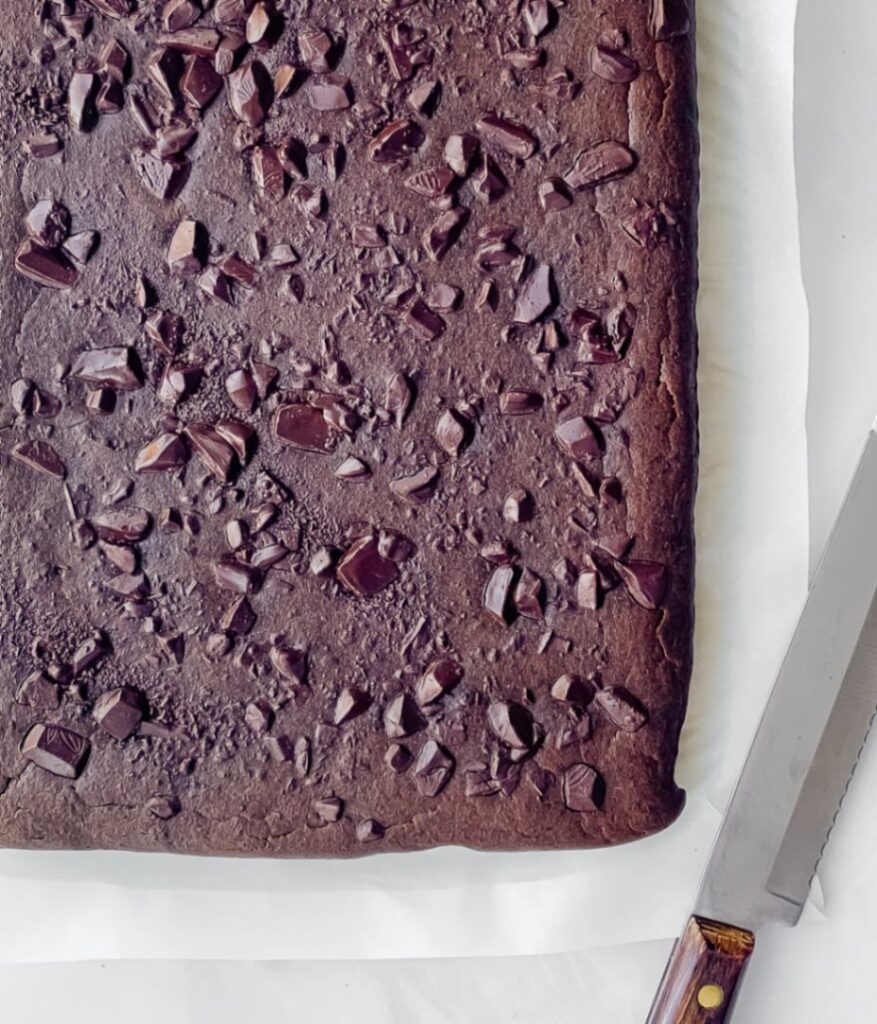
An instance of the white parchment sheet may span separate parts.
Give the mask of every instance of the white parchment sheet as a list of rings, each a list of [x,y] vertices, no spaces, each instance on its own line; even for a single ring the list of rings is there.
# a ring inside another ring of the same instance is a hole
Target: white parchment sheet
[[[794,0],[698,0],[702,166],[700,331],[701,479],[698,509],[697,665],[678,772],[690,798],[682,820],[663,835],[614,851],[495,855],[456,850],[378,857],[352,863],[226,861],[138,855],[0,853],[0,963],[0,1005],[47,1021],[62,981],[69,1006],[87,1008],[90,1023],[116,1019],[122,992],[128,1024],[161,1018],[165,1024],[252,1019],[335,1021],[477,1021],[633,1024],[644,1016],[672,937],[689,908],[696,881],[806,590],[808,553],[807,454],[804,429],[809,327],[800,271],[792,131]],[[825,1020],[783,1016],[771,1005],[740,1004],[739,1023]],[[769,1000],[767,969],[757,956],[749,992]]]

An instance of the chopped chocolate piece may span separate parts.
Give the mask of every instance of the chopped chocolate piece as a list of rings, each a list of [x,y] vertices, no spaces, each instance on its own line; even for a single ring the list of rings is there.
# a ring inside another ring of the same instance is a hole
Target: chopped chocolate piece
[[[439,470],[433,466],[429,466],[411,475],[398,478],[391,481],[389,486],[392,493],[406,503],[415,506],[426,503],[433,497],[439,482]]]
[[[63,143],[54,132],[41,132],[28,137],[22,145],[27,155],[37,159],[44,159],[55,155],[63,149]]]
[[[231,604],[223,615],[219,626],[224,630],[232,634],[243,635],[248,634],[255,624],[256,616],[246,596],[239,596]]]
[[[424,728],[426,722],[420,712],[416,701],[408,693],[403,693],[394,698],[387,706],[384,713],[384,725],[387,736],[392,739],[400,739],[410,736]]]
[[[109,348],[88,350],[80,354],[74,363],[72,371],[73,375],[88,383],[123,391],[138,390],[142,385],[142,370],[135,350],[129,346],[117,346]]]
[[[523,568],[514,590],[513,599],[517,613],[526,618],[537,620],[541,619],[543,615],[542,603],[543,591],[543,585],[541,579],[529,569]]]
[[[515,308],[514,319],[515,323],[530,324],[536,322],[553,308],[557,301],[552,272],[551,268],[545,264],[538,264],[525,282],[522,290],[518,297]]]
[[[533,37],[537,38],[553,26],[556,19],[554,9],[549,0],[526,0],[523,9],[523,14],[526,25]]]
[[[452,458],[457,458],[467,442],[471,429],[471,425],[467,419],[452,409],[447,409],[441,414],[436,425],[435,434],[437,444]]]
[[[483,605],[485,610],[492,619],[502,625],[509,625],[509,608],[512,585],[515,577],[515,569],[508,565],[499,565],[491,574],[486,584],[483,596]]]
[[[387,766],[394,772],[398,774],[403,773],[409,766],[413,758],[408,748],[403,745],[396,743],[392,743],[388,748],[385,754],[384,760]]]
[[[517,524],[531,521],[535,514],[535,504],[531,495],[525,489],[516,489],[507,495],[503,504],[503,517],[506,522]]]
[[[325,823],[332,823],[337,822],[341,818],[343,811],[343,803],[338,797],[324,797],[313,801],[311,806],[313,811],[320,820]]]
[[[572,190],[583,190],[613,180],[631,172],[636,165],[637,159],[632,150],[621,142],[613,141],[606,141],[581,152],[577,157],[572,167],[564,176],[564,181]]]
[[[365,691],[355,687],[347,687],[341,691],[336,701],[333,718],[334,725],[338,726],[359,717],[367,711],[372,703],[372,697]]]
[[[257,282],[258,274],[254,267],[236,253],[232,252],[223,256],[218,263],[218,268],[226,277],[248,289],[252,289]]]
[[[46,199],[39,202],[29,211],[25,219],[25,226],[28,233],[35,241],[48,248],[54,248],[60,245],[67,238],[70,228],[70,214],[66,207],[54,200]]]
[[[479,153],[479,143],[476,136],[465,134],[452,134],[446,141],[444,149],[444,159],[453,172],[463,178],[468,176]]]
[[[439,262],[458,239],[469,218],[469,211],[463,207],[457,207],[440,215],[425,231],[422,237],[423,244],[427,254],[432,261]]]
[[[196,273],[203,267],[206,256],[207,238],[205,228],[198,222],[191,219],[185,219],[179,223],[173,234],[167,253],[167,261],[172,270],[188,274]]]
[[[26,378],[19,378],[14,381],[10,387],[10,398],[13,408],[17,414],[31,415],[33,412],[33,401],[36,390],[35,384],[30,380]]]
[[[578,812],[588,812],[598,810],[602,804],[603,794],[603,787],[602,780],[597,772],[592,766],[582,763],[578,763],[567,768],[563,775],[562,782],[562,796],[565,806],[570,810]]]
[[[149,531],[151,524],[151,517],[145,510],[132,506],[127,506],[123,508],[107,510],[97,515],[92,521],[98,535],[101,539],[111,543],[134,543],[144,538]]]
[[[98,114],[112,115],[119,112],[123,109],[125,102],[125,92],[122,83],[112,77],[107,76],[101,83],[95,99],[95,107]]]
[[[508,182],[498,165],[485,153],[481,158],[477,168],[472,178],[472,185],[475,195],[482,203],[491,204],[502,198],[508,190]]]
[[[257,48],[264,49],[270,46],[275,36],[276,25],[273,10],[264,0],[260,0],[254,6],[247,19],[245,29],[245,36],[248,44]]]
[[[198,276],[197,283],[200,290],[210,297],[229,305],[233,305],[233,296],[230,280],[215,266],[210,266]]]
[[[530,750],[536,744],[536,730],[531,714],[527,709],[518,703],[506,701],[499,701],[491,704],[488,709],[487,720],[491,730],[500,741],[511,747],[521,750]]]
[[[416,699],[420,705],[427,705],[436,701],[456,687],[463,675],[463,668],[451,658],[444,657],[436,660],[430,664],[416,685],[415,692]]]
[[[248,425],[235,420],[228,419],[218,421],[215,425],[215,430],[219,437],[230,446],[241,464],[245,464],[251,456],[255,443],[255,430]]]
[[[234,371],[226,378],[225,387],[231,401],[242,412],[251,412],[258,397],[258,393],[252,373],[246,369],[239,369]]]
[[[380,226],[357,223],[353,225],[352,234],[352,240],[355,245],[362,248],[383,248],[386,244],[386,237]]]
[[[221,36],[215,29],[195,27],[173,33],[167,33],[158,37],[158,42],[169,49],[178,51],[185,54],[192,54],[212,58],[220,44]]]
[[[411,91],[407,98],[408,105],[417,113],[421,113],[428,117],[434,113],[438,106],[442,92],[440,82],[433,80],[422,82]]]
[[[356,826],[355,834],[358,842],[365,843],[378,841],[384,837],[385,833],[385,827],[374,819],[365,819]]]
[[[184,467],[189,460],[189,449],[184,439],[178,434],[166,432],[160,434],[137,453],[134,468],[137,473],[170,471]]]
[[[227,87],[230,106],[236,117],[245,124],[252,128],[258,127],[264,122],[273,97],[273,81],[267,70],[257,59],[239,67],[227,76]]]
[[[258,569],[248,564],[230,559],[223,559],[213,565],[215,581],[220,588],[243,594],[251,593],[257,590],[261,581],[261,574]]]
[[[637,60],[617,49],[599,43],[591,50],[591,69],[594,74],[608,82],[615,84],[627,84],[635,80],[641,71]]]
[[[209,60],[204,57],[193,54],[186,58],[183,73],[180,80],[180,90],[185,100],[198,109],[203,109],[211,102],[222,88],[222,78]]]
[[[347,109],[352,104],[352,92],[349,80],[340,75],[332,74],[326,74],[310,80],[307,88],[309,103],[314,109],[320,111],[334,111]]]
[[[186,158],[163,160],[151,151],[135,150],[132,154],[132,162],[141,181],[148,190],[162,200],[169,200],[177,197],[188,179],[191,166]]]
[[[192,450],[207,470],[220,482],[227,482],[236,474],[238,467],[238,460],[235,452],[226,439],[220,434],[219,429],[203,424],[188,424],[184,430],[185,435],[191,444]]]
[[[596,704],[613,725],[622,731],[629,733],[634,733],[644,726],[648,719],[647,712],[640,702],[625,688],[617,686],[611,686],[598,691],[595,698]]]
[[[58,687],[46,673],[41,671],[34,671],[23,680],[16,691],[15,698],[16,702],[35,709],[50,711],[57,707],[60,703],[60,693]]]
[[[300,84],[304,76],[300,68],[298,68],[291,64],[284,64],[279,66],[274,74],[273,81],[273,87],[275,99],[281,98],[290,94],[296,90]]]
[[[446,326],[445,321],[427,305],[425,301],[418,297],[404,314],[403,319],[417,334],[426,340],[432,340],[442,334]]]
[[[368,478],[371,474],[370,468],[361,460],[351,455],[343,461],[333,472],[336,477],[343,480],[362,480]]]
[[[90,71],[78,70],[73,72],[68,87],[68,117],[71,127],[77,132],[87,132],[94,128],[98,117],[95,102],[95,98],[99,84],[98,76]]]
[[[378,542],[375,538],[368,536],[358,539],[344,554],[337,565],[337,576],[341,583],[359,597],[370,597],[384,589],[398,578],[399,571],[395,561],[382,555],[379,549]]]
[[[574,458],[579,459],[590,456],[598,457],[602,454],[603,444],[597,428],[582,416],[576,416],[557,425],[554,432],[555,438],[566,453]]]
[[[594,697],[594,685],[577,675],[564,674],[555,681],[551,688],[551,696],[557,701],[584,706],[588,705]]]
[[[62,726],[44,723],[33,725],[21,743],[21,752],[26,759],[41,768],[51,773],[65,778],[74,779],[78,777],[83,768],[90,749],[90,744],[87,738]]]
[[[293,740],[288,736],[282,735],[277,737],[272,736],[266,737],[264,744],[272,760],[277,763],[293,762],[295,758],[295,745]]]
[[[421,795],[433,798],[439,795],[452,776],[455,766],[455,761],[450,753],[433,740],[428,740],[420,750],[414,763],[412,771],[416,788]]]
[[[66,466],[54,448],[47,442],[36,439],[21,442],[14,446],[11,453],[13,459],[44,475],[57,479],[62,480],[66,477]]]
[[[514,388],[503,392],[499,398],[499,405],[500,411],[503,415],[512,416],[529,415],[537,412],[541,409],[543,402],[542,396],[537,392],[519,388]]]
[[[131,12],[131,4],[130,0],[86,0],[90,5],[101,13],[113,19],[120,19],[125,17]]]
[[[261,698],[247,704],[244,715],[245,724],[257,735],[266,734],[270,729],[274,720],[274,712],[268,702]]]
[[[476,129],[481,136],[488,141],[493,143],[510,155],[524,161],[533,155],[538,147],[538,141],[533,133],[523,125],[509,119],[501,117],[494,113],[483,114],[476,124]]]
[[[15,269],[23,276],[43,286],[61,289],[71,288],[77,281],[79,275],[73,264],[58,250],[46,248],[32,239],[27,239],[20,244],[15,253]]]
[[[124,686],[104,693],[95,701],[93,715],[101,727],[118,740],[125,740],[136,731],[144,717],[144,700],[140,692],[131,686]]]
[[[96,250],[99,242],[99,234],[94,231],[82,231],[67,237],[62,247],[65,253],[71,257],[76,262],[83,266],[89,261]]]
[[[278,406],[272,421],[272,433],[280,443],[305,451],[327,454],[333,450],[339,434],[332,426],[322,410],[311,405],[303,403],[289,403]]]
[[[109,388],[88,389],[85,402],[87,412],[96,415],[110,415],[115,411],[116,401],[116,392]]]
[[[414,400],[414,391],[411,383],[404,373],[396,372],[388,379],[384,403],[386,408],[394,417],[397,428],[401,428]]]
[[[567,208],[572,204],[573,200],[565,182],[561,178],[553,177],[540,183],[538,191],[539,200],[543,209],[548,212],[556,212]]]
[[[373,138],[368,147],[368,158],[376,163],[391,163],[403,161],[416,152],[425,143],[425,135],[417,123],[407,118],[403,118],[390,123]]]
[[[298,683],[305,683],[307,676],[307,655],[305,651],[291,646],[274,644],[270,649],[269,658],[274,669],[287,680]]]
[[[597,573],[592,571],[582,571],[577,578],[575,596],[577,606],[582,609],[594,611],[599,607],[600,597],[599,577]]]
[[[175,49],[167,48],[161,48],[148,54],[145,61],[145,69],[150,78],[152,84],[156,87],[160,94],[172,103],[176,102],[176,93],[183,66],[182,56]]]
[[[643,560],[629,560],[625,562],[616,561],[614,567],[630,595],[636,603],[649,610],[656,610],[662,603],[667,589],[667,568],[659,563]]]
[[[297,40],[302,61],[309,70],[315,73],[325,73],[331,70],[334,63],[335,47],[331,37],[324,29],[311,25],[307,25],[299,30]]]

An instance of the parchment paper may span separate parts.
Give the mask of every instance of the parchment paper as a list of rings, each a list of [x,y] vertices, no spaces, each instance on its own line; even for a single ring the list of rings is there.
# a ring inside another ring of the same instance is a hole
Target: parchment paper
[[[224,861],[126,854],[0,853],[0,906],[10,927],[0,928],[0,963],[123,958],[261,960],[481,958],[477,977],[486,979],[506,957],[527,955],[525,977],[574,974],[573,952],[674,935],[693,898],[696,881],[805,592],[807,576],[807,485],[804,412],[807,365],[807,317],[800,276],[792,148],[793,0],[699,0],[699,52],[703,179],[700,298],[702,446],[699,524],[697,663],[678,776],[689,792],[688,807],[678,824],[660,836],[614,851],[495,855],[456,850],[378,857],[353,863]],[[442,965],[412,964],[401,976],[412,980],[384,996],[386,1012],[373,1018],[392,1021],[410,1003],[412,1021],[467,1019],[441,1009],[441,996],[454,1005],[455,962],[463,979],[475,967],[460,959]],[[362,967],[314,964],[263,969],[262,978],[287,970],[303,990],[343,995],[343,982]],[[531,999],[524,990],[484,981],[483,997]],[[202,1014],[172,1016],[180,1004],[162,999],[163,1020],[206,1020]],[[225,978],[251,976],[257,964],[217,969]],[[417,994],[414,977],[430,976],[435,996]],[[182,965],[160,975],[162,992],[185,972]],[[589,1018],[604,1024],[636,1018],[607,1012]],[[390,977],[392,965],[374,965],[369,978]],[[499,1013],[469,1019],[538,1020]],[[587,991],[592,1010],[599,1005],[593,977]],[[584,1019],[580,1002],[575,1017],[552,1012],[551,1020]],[[258,1012],[258,999],[247,982],[247,1006]],[[627,1006],[639,1006],[642,993],[631,992]]]

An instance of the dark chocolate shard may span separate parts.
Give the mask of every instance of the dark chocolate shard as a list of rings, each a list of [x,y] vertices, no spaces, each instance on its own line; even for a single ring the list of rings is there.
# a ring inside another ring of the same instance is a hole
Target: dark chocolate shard
[[[94,702],[93,715],[102,728],[119,741],[126,739],[136,731],[144,717],[145,711],[145,702],[141,693],[132,686],[123,686],[104,693]]]
[[[593,611],[599,607],[600,597],[600,587],[598,573],[587,570],[580,573],[576,581],[575,597],[577,606],[581,609]]]
[[[130,0],[85,0],[91,7],[110,18],[117,20],[125,17],[132,11],[132,5]]]
[[[635,168],[637,161],[636,154],[627,146],[620,142],[610,140],[598,144],[579,153],[572,167],[564,176],[564,180],[569,187],[575,191],[587,189],[623,176],[629,173]]]
[[[132,506],[127,506],[122,508],[106,510],[93,518],[92,523],[100,539],[111,543],[130,544],[142,540],[147,534],[151,526],[151,518],[148,512],[140,508]]]
[[[210,61],[204,57],[193,54],[186,57],[183,73],[180,80],[180,91],[185,100],[198,109],[206,108],[222,88],[223,80]]]
[[[254,60],[240,67],[227,76],[227,86],[229,102],[236,117],[245,124],[252,128],[260,126],[266,118],[273,96],[273,82],[271,76],[260,61]]]
[[[390,123],[376,135],[368,145],[367,154],[369,159],[376,163],[391,163],[403,161],[416,152],[425,142],[424,132],[416,122],[406,117]]]
[[[98,631],[91,635],[78,646],[71,657],[70,668],[72,677],[78,676],[96,665],[111,654],[112,649],[108,639],[104,634]]]
[[[432,662],[418,681],[415,688],[415,695],[419,704],[426,705],[433,703],[455,688],[463,677],[463,669],[456,661],[448,657],[441,657]]]
[[[230,558],[224,558],[213,565],[215,581],[220,588],[242,594],[254,593],[258,589],[262,579],[262,574],[256,567]]]
[[[323,797],[315,800],[311,803],[311,808],[318,819],[324,823],[335,823],[341,819],[343,812],[343,803],[339,797]]]
[[[543,598],[543,585],[541,579],[528,568],[524,568],[521,572],[513,593],[513,601],[517,613],[523,617],[533,620],[540,620],[543,616],[542,602]]]
[[[287,190],[288,180],[277,151],[274,147],[267,145],[259,145],[253,150],[252,161],[253,179],[260,194],[274,201],[278,201],[284,198]]]
[[[527,389],[517,388],[511,388],[501,394],[499,398],[499,406],[501,414],[509,416],[518,416],[534,414],[541,409],[543,402],[542,395],[538,392]]]
[[[130,391],[139,389],[143,385],[142,369],[135,349],[130,346],[116,346],[108,348],[88,350],[80,354],[75,361],[72,370],[73,375],[88,383],[121,391]]]
[[[192,219],[185,219],[177,225],[169,245],[167,255],[167,262],[171,269],[187,274],[197,273],[203,267],[206,258],[207,240],[207,233],[202,224]]]
[[[423,299],[417,298],[403,315],[403,320],[421,337],[425,340],[433,340],[444,332],[446,325],[444,319],[431,309]]]
[[[412,735],[424,728],[426,722],[419,710],[417,703],[410,694],[402,693],[391,700],[384,711],[384,725],[387,736],[392,739],[401,739]]]
[[[496,202],[504,196],[508,190],[508,181],[498,165],[487,154],[483,154],[476,170],[472,178],[472,187],[476,196],[482,203],[489,204]]]
[[[593,700],[595,690],[593,684],[579,676],[570,674],[563,674],[551,686],[551,696],[558,701],[575,705],[586,706]]]
[[[645,560],[627,560],[626,562],[616,561],[614,567],[630,595],[636,603],[649,610],[656,610],[663,601],[667,587],[667,569],[663,564]]]
[[[639,700],[624,687],[616,686],[611,686],[598,691],[595,698],[595,703],[611,723],[623,732],[634,733],[644,726],[648,720],[648,714]]]
[[[64,252],[80,265],[85,265],[91,258],[99,245],[99,234],[95,231],[87,230],[78,232],[68,237],[64,242],[62,246]]]
[[[435,439],[440,448],[452,458],[457,458],[469,439],[471,432],[471,424],[468,419],[452,409],[446,409],[440,416],[437,422],[435,430]]]
[[[14,446],[11,453],[13,459],[34,470],[44,475],[55,479],[62,480],[66,477],[66,466],[54,448],[48,442],[38,439],[22,441]]]
[[[522,704],[508,701],[496,701],[488,707],[487,720],[491,730],[502,743],[519,750],[531,750],[536,743],[537,735],[532,715]]]
[[[26,759],[41,768],[51,773],[65,778],[74,779],[78,777],[83,768],[90,749],[89,739],[62,726],[45,723],[35,724],[28,732],[21,743],[21,752]]]
[[[313,109],[324,112],[345,110],[351,106],[353,95],[349,79],[335,74],[327,74],[311,79],[307,87],[308,100]]]
[[[251,631],[256,621],[256,616],[247,597],[242,595],[236,598],[227,609],[220,621],[220,628],[230,633],[238,635],[245,635]]]
[[[401,429],[403,423],[413,403],[414,397],[414,389],[412,383],[404,373],[396,371],[387,382],[384,404],[386,409],[393,415],[397,428]]]
[[[228,305],[234,305],[234,298],[230,281],[217,266],[208,266],[197,278],[198,288],[211,299],[222,302]]]
[[[229,374],[225,382],[226,391],[233,404],[241,411],[247,413],[251,412],[258,398],[258,391],[252,373],[247,369],[238,369]]]
[[[70,214],[65,206],[53,199],[46,199],[38,202],[30,209],[25,218],[25,227],[28,233],[35,241],[48,248],[55,248],[61,245],[68,236],[70,228]]]
[[[553,6],[548,0],[525,0],[522,13],[527,27],[535,40],[547,31],[555,24],[557,16]]]
[[[372,697],[367,691],[354,687],[346,687],[341,691],[336,702],[333,717],[333,723],[337,726],[350,721],[364,714],[372,704]]]
[[[184,438],[177,434],[164,431],[138,452],[135,460],[134,471],[139,473],[156,472],[166,472],[175,470],[185,466],[189,458],[189,450]]]
[[[306,682],[308,665],[307,654],[305,650],[283,643],[273,644],[269,652],[269,657],[272,667],[286,680],[301,684]]]
[[[215,426],[215,430],[219,437],[229,445],[237,457],[241,465],[246,464],[252,456],[256,442],[256,430],[249,425],[233,419],[218,420]]]
[[[322,74],[330,71],[335,62],[337,54],[337,48],[332,38],[326,30],[318,26],[312,25],[306,25],[299,30],[297,37],[298,46],[302,61],[307,69],[317,74]]]
[[[384,589],[398,578],[399,571],[395,561],[382,555],[376,538],[368,536],[355,541],[340,559],[336,570],[339,581],[350,591],[360,597],[370,597]]]
[[[356,827],[355,834],[357,841],[361,843],[366,843],[378,841],[384,837],[386,831],[384,826],[374,819],[368,818],[358,823]]]
[[[510,604],[510,597],[515,574],[514,568],[509,565],[499,565],[492,572],[485,586],[483,597],[483,606],[488,615],[495,621],[502,625],[508,625],[511,617]]]
[[[244,714],[244,720],[248,727],[257,735],[263,735],[269,731],[274,721],[274,712],[270,704],[261,697],[247,704]]]
[[[455,761],[452,755],[443,747],[433,740],[428,740],[419,751],[412,769],[415,785],[419,793],[423,796],[434,798],[444,789],[453,774],[455,766]]]
[[[392,493],[407,504],[415,506],[426,503],[433,497],[439,482],[439,469],[433,466],[428,466],[413,474],[391,480],[389,487]]]
[[[60,703],[60,691],[55,682],[44,671],[33,671],[18,686],[15,696],[16,702],[30,708],[48,711],[58,707]]]
[[[76,284],[79,275],[74,265],[58,250],[46,248],[32,239],[27,239],[18,246],[15,255],[15,268],[19,274],[43,286],[59,289],[69,288]]]
[[[476,136],[467,134],[452,134],[446,141],[443,153],[445,161],[453,172],[463,179],[468,176],[480,151],[479,142]]]
[[[132,162],[139,178],[148,191],[162,200],[170,200],[177,197],[187,181],[191,167],[189,160],[181,157],[164,161],[153,152],[137,149],[132,154]]]
[[[310,404],[298,402],[279,405],[272,420],[272,434],[281,443],[301,450],[323,454],[331,453],[340,434],[331,424],[322,410]]]
[[[176,96],[183,65],[181,54],[174,49],[163,47],[149,53],[146,58],[144,64],[146,72],[151,82],[162,96],[172,105],[176,105]]]
[[[569,207],[572,203],[573,199],[565,182],[561,178],[551,177],[541,182],[538,188],[538,195],[541,206],[547,212],[557,212]]]
[[[76,70],[71,76],[68,88],[68,119],[71,126],[77,132],[88,132],[94,128],[98,119],[98,115],[95,100],[99,84],[99,77],[91,71],[85,70]]]
[[[231,446],[221,435],[217,429],[205,424],[192,423],[186,426],[184,433],[191,445],[192,450],[207,470],[220,482],[228,482],[236,475],[238,468],[238,460],[235,452]]]
[[[435,262],[439,262],[459,238],[469,218],[469,211],[464,207],[456,207],[441,214],[424,232],[422,238],[423,245],[429,258]]]
[[[525,160],[532,156],[538,148],[538,141],[535,135],[523,125],[510,119],[502,117],[494,113],[486,113],[476,123],[476,129],[483,138],[493,143],[510,155],[521,160]]]
[[[556,439],[564,451],[573,458],[580,459],[590,456],[598,457],[602,454],[603,446],[602,439],[597,428],[584,417],[580,416],[575,416],[557,425],[554,432]]]
[[[553,309],[557,301],[556,290],[554,284],[552,270],[547,264],[538,264],[526,280],[516,302],[514,314],[514,322],[524,324],[533,324]]]
[[[403,773],[410,765],[413,757],[409,749],[403,745],[396,743],[391,743],[384,756],[384,762],[392,771],[398,774]]]
[[[562,798],[565,805],[569,810],[580,812],[589,812],[598,810],[602,804],[603,800],[604,787],[603,782],[597,771],[590,765],[583,763],[576,763],[567,768],[562,777]]]

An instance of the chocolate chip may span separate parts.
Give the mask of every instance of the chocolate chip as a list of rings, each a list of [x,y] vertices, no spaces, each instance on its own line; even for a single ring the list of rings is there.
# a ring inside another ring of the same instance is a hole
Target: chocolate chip
[[[412,755],[406,746],[396,743],[392,743],[388,748],[384,756],[384,762],[391,770],[397,773],[402,773],[410,766],[412,759]]]
[[[651,0],[651,8],[649,26],[652,37],[657,41],[665,41],[688,34],[690,22],[687,0]]]
[[[248,425],[232,419],[219,420],[215,425],[216,434],[229,445],[241,464],[245,464],[251,456],[254,448],[256,434],[254,428]]]
[[[456,242],[469,219],[469,211],[464,207],[457,207],[440,215],[424,232],[422,239],[423,245],[429,258],[435,262],[439,262]]]
[[[44,723],[40,723],[33,726],[24,738],[20,748],[24,758],[52,774],[71,779],[77,778],[85,764],[90,748],[88,739],[73,731],[61,726]]]
[[[599,43],[591,50],[591,69],[594,74],[608,82],[615,84],[627,84],[635,80],[641,71],[637,61],[620,50]]]
[[[438,486],[439,480],[439,470],[433,466],[428,466],[415,473],[392,480],[389,485],[391,492],[407,504],[415,506],[428,502],[433,496]]]
[[[569,810],[580,812],[588,812],[598,810],[603,802],[604,787],[602,779],[594,768],[584,763],[576,763],[567,768],[562,777],[562,798],[565,805]]]
[[[365,713],[372,704],[372,696],[365,691],[355,687],[346,687],[341,692],[336,702],[333,717],[333,724],[338,726],[354,719]]]
[[[511,156],[523,160],[527,160],[535,153],[538,146],[538,141],[533,133],[523,125],[510,119],[501,117],[494,113],[488,113],[481,116],[476,123],[476,129],[481,136],[490,142],[494,143]]]
[[[232,634],[243,635],[249,633],[256,621],[256,616],[246,596],[240,596],[234,600],[223,615],[220,621],[220,628]]]
[[[229,103],[236,117],[251,128],[259,127],[265,120],[273,95],[273,80],[259,60],[254,60],[230,73],[227,78],[227,84]]]
[[[238,460],[235,452],[226,439],[220,434],[219,429],[203,424],[191,423],[185,427],[184,432],[195,454],[207,470],[220,482],[228,482],[238,471]]]
[[[634,601],[645,609],[656,610],[663,601],[667,587],[667,571],[664,565],[652,561],[640,560],[629,560],[625,562],[616,561],[614,567]]]
[[[356,839],[361,843],[365,843],[378,841],[384,837],[385,833],[385,827],[374,819],[366,819],[358,823],[355,831]]]
[[[311,80],[308,85],[308,100],[313,109],[325,112],[343,110],[351,106],[352,100],[352,92],[350,81],[342,76],[334,74],[327,74]]]
[[[104,693],[95,701],[93,715],[101,727],[116,739],[125,740],[135,732],[144,716],[145,701],[139,691],[130,686],[124,686]]]
[[[99,538],[110,543],[135,543],[143,539],[149,531],[151,524],[151,517],[145,510],[132,506],[127,506],[123,508],[107,510],[94,517],[92,523],[97,532]]]
[[[72,370],[73,375],[90,384],[122,391],[136,390],[143,386],[142,371],[136,351],[130,346],[116,346],[108,348],[87,350],[79,355],[75,361]]]
[[[391,163],[404,161],[421,147],[425,140],[425,136],[418,123],[403,117],[390,123],[376,135],[368,145],[367,154],[369,159],[376,163]]]
[[[557,300],[551,267],[545,264],[538,264],[531,273],[525,282],[516,302],[514,314],[514,323],[529,324],[536,322],[556,305]]]
[[[61,289],[71,288],[78,280],[78,272],[70,261],[58,250],[46,248],[32,239],[27,239],[18,246],[15,255],[15,269],[23,276],[43,286]]]
[[[541,579],[529,569],[523,568],[514,590],[513,597],[514,606],[518,614],[528,619],[539,620],[543,615],[542,603],[543,595],[543,585]]]
[[[511,612],[509,607],[512,586],[516,572],[511,565],[499,565],[491,574],[485,586],[483,597],[483,606],[485,610],[492,619],[502,625],[509,625]]]
[[[384,713],[384,726],[387,736],[392,739],[401,739],[420,731],[426,724],[413,697],[406,693],[394,697],[387,706]]]
[[[451,658],[443,657],[432,662],[418,681],[415,688],[415,695],[419,705],[427,705],[436,701],[456,687],[463,676],[463,668]]]
[[[342,556],[337,567],[337,576],[342,584],[359,597],[370,597],[387,587],[398,578],[399,571],[395,562],[380,553],[377,540],[370,535],[355,541]]]
[[[513,748],[520,750],[530,750],[536,743],[536,732],[532,716],[524,706],[515,702],[497,701],[488,706],[487,720],[491,730],[500,741]]]
[[[225,254],[220,260],[217,266],[222,273],[236,283],[248,289],[253,288],[258,278],[257,270],[247,261],[234,252]]]
[[[446,324],[442,317],[433,311],[422,298],[417,298],[403,315],[403,320],[421,337],[425,340],[433,340],[444,332]]]
[[[251,593],[257,590],[261,582],[261,573],[251,565],[231,559],[223,559],[213,564],[214,576],[217,584],[220,588],[243,594]]]
[[[589,188],[618,178],[631,172],[637,164],[636,154],[627,146],[618,141],[605,141],[579,153],[572,167],[564,176],[564,180],[569,187],[576,191]]]
[[[197,273],[203,266],[206,258],[207,240],[206,229],[198,222],[191,219],[185,219],[179,223],[172,237],[167,254],[167,261],[172,270],[188,274]]]
[[[435,797],[444,789],[453,773],[455,765],[454,759],[448,751],[433,740],[428,740],[420,750],[413,766],[413,774],[416,788],[421,795],[428,797]]]
[[[13,448],[11,454],[13,459],[44,475],[56,479],[63,480],[66,476],[66,466],[54,448],[47,442],[36,439],[18,443]]]
[[[135,471],[139,473],[150,472],[165,472],[174,470],[185,466],[189,458],[188,446],[182,436],[164,431],[138,452],[135,461]]]
[[[198,109],[206,108],[222,88],[222,78],[209,60],[201,56],[191,55],[186,58],[183,73],[180,80],[180,91],[185,100]]]
[[[332,451],[338,438],[338,433],[327,420],[322,410],[306,403],[289,403],[278,406],[272,421],[272,434],[282,444],[306,451],[327,454]]]
[[[557,701],[584,706],[588,705],[594,697],[594,686],[580,676],[565,674],[559,677],[551,686],[551,696]]]
[[[508,182],[498,165],[485,153],[481,158],[472,179],[473,192],[480,201],[485,204],[492,204],[502,198],[508,190]]]
[[[602,439],[596,427],[582,416],[576,416],[557,425],[554,432],[556,439],[564,451],[573,458],[580,459],[590,456],[599,457],[603,450]]]

